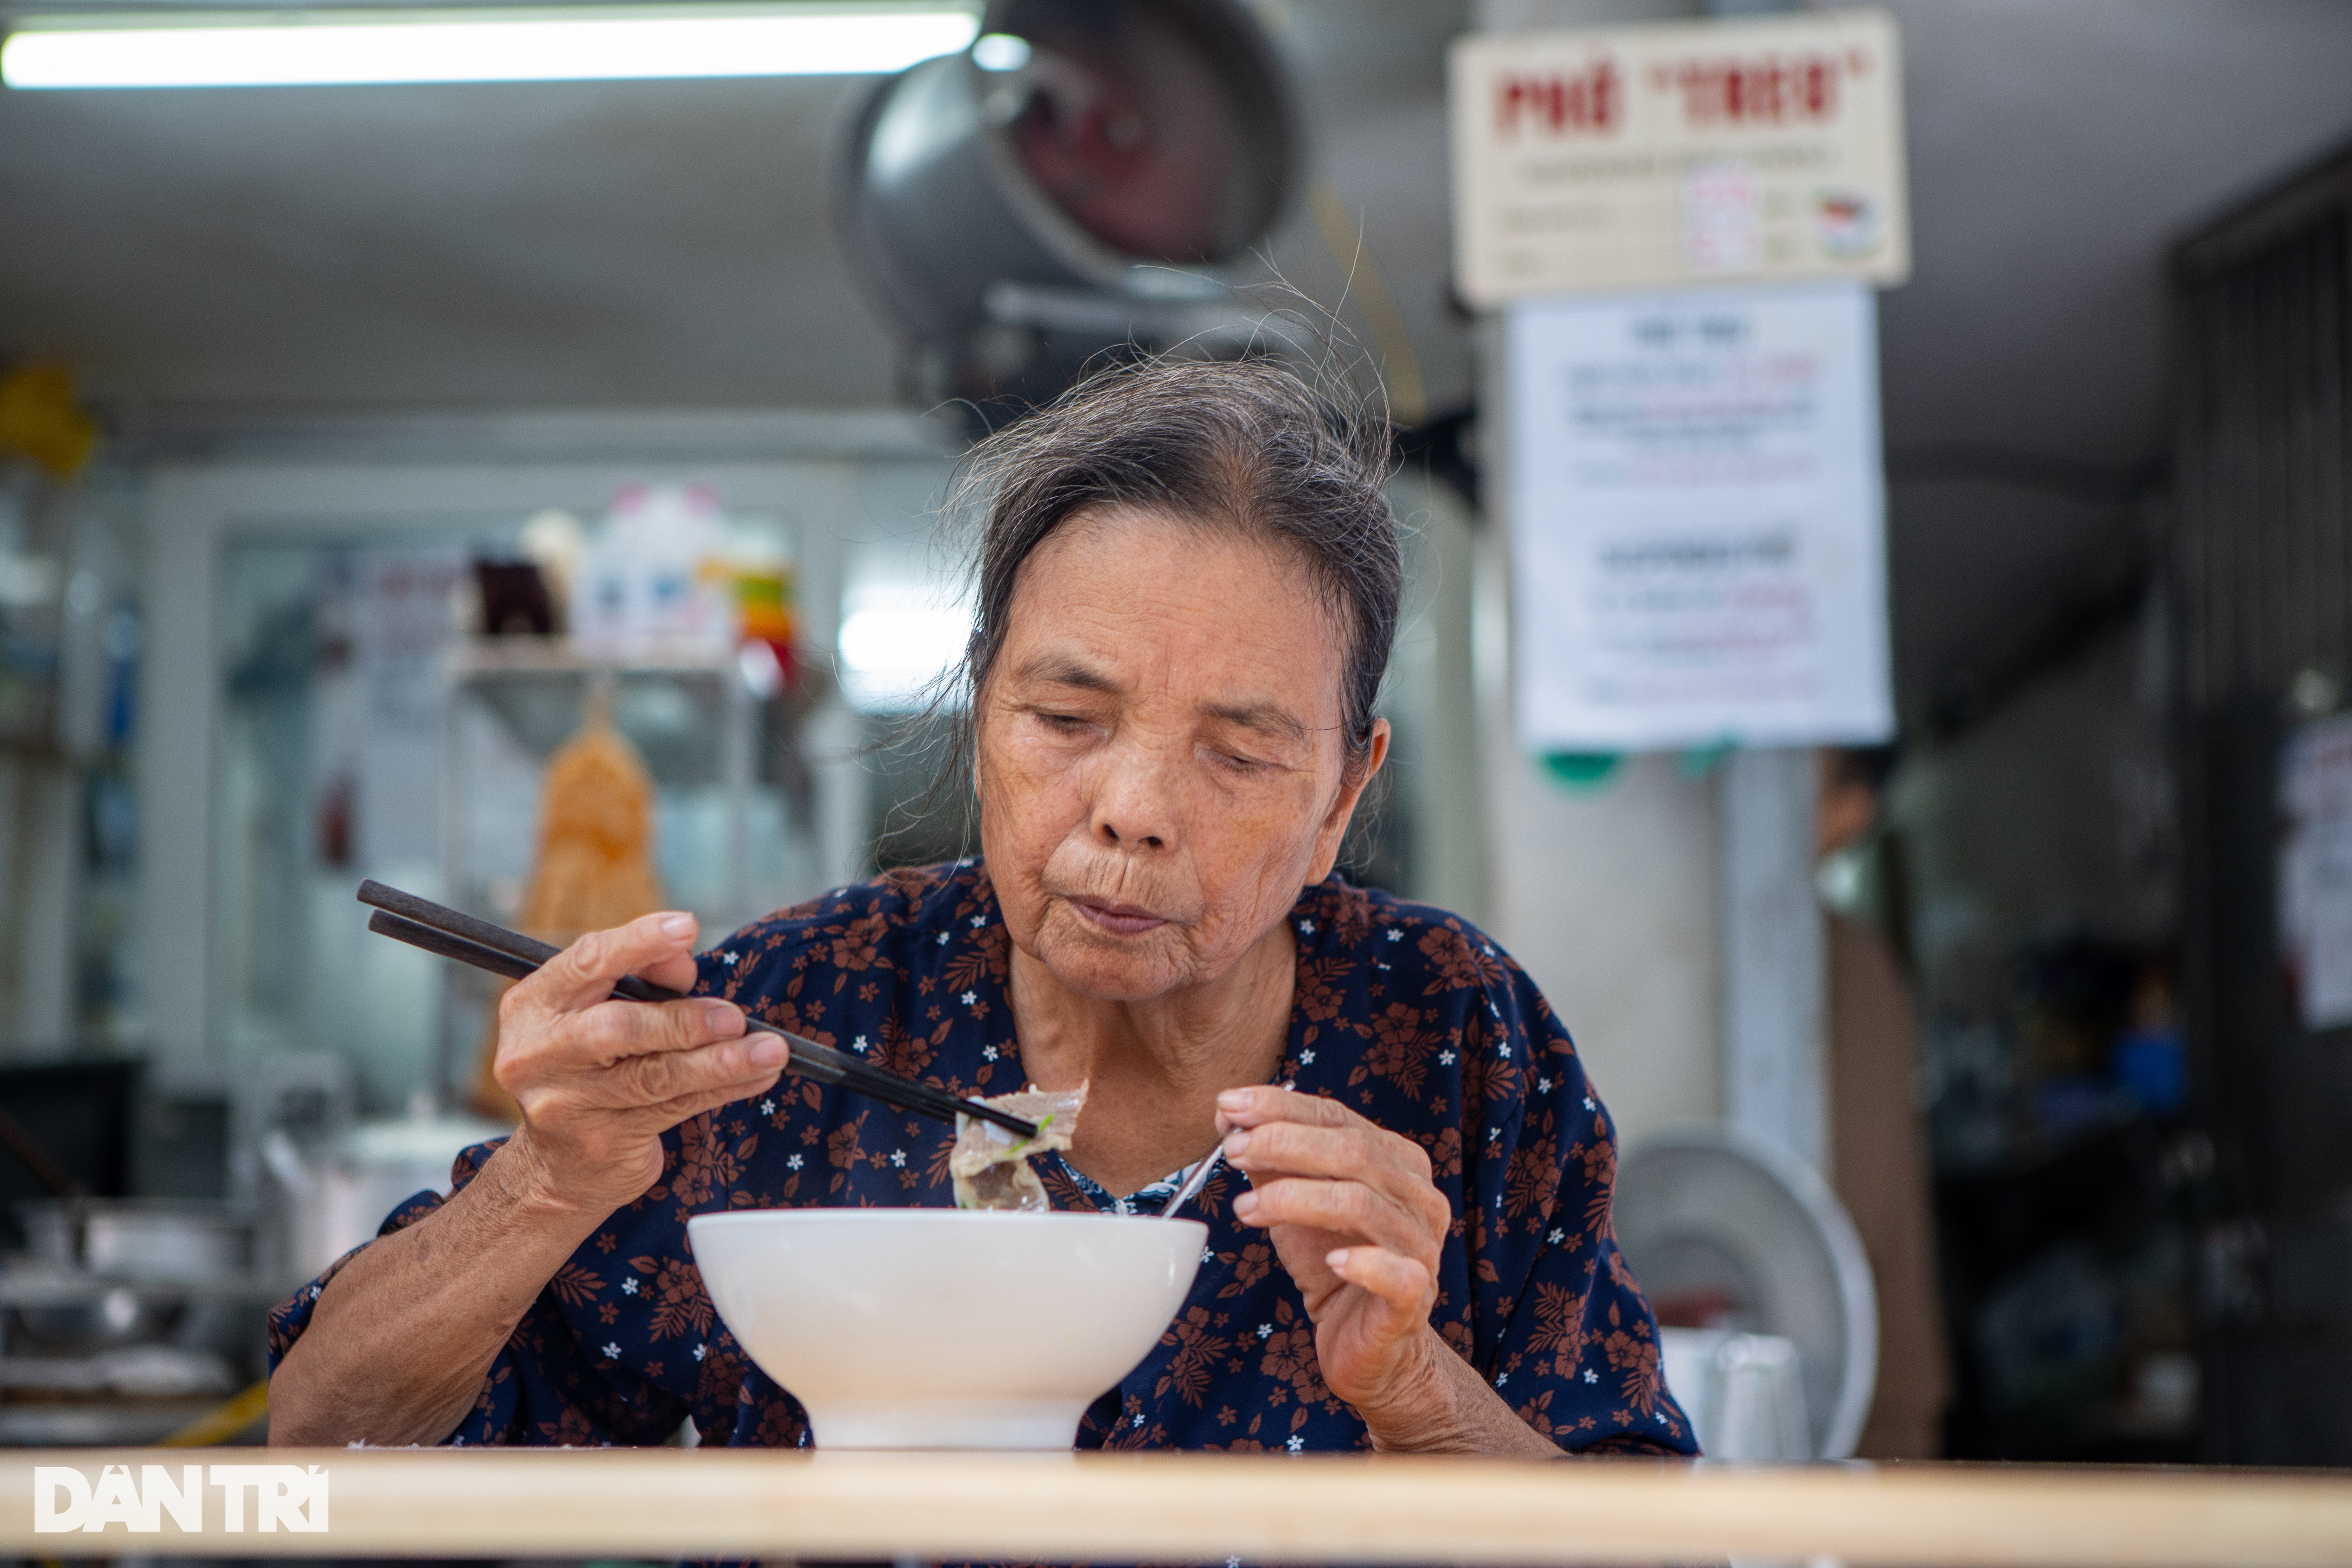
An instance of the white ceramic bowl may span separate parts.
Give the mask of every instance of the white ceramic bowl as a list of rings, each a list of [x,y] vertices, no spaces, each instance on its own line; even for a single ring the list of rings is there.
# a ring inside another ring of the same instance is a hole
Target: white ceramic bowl
[[[1068,1213],[1032,1214],[924,1209],[808,1209],[748,1211],[693,1216],[688,1224],[693,1252],[719,1315],[754,1362],[805,1407],[820,1447],[1067,1449],[1087,1406],[1137,1365],[1168,1328],[1194,1278],[1208,1229],[1199,1221]]]

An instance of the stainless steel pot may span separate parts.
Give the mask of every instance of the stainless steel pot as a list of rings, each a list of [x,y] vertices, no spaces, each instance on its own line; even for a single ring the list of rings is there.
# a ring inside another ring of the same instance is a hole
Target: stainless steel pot
[[[321,1150],[303,1151],[282,1130],[265,1136],[258,1152],[269,1179],[266,1201],[271,1241],[268,1263],[298,1279],[320,1272],[346,1251],[373,1238],[383,1222],[404,1200],[425,1191],[446,1194],[450,1189],[454,1157],[467,1146],[511,1132],[509,1126],[462,1117],[423,1117],[358,1124]]]
[[[252,1226],[226,1205],[181,1200],[85,1198],[29,1201],[16,1205],[32,1256],[47,1263],[122,1279],[185,1281],[216,1278],[243,1271],[251,1262]]]
[[[84,1355],[167,1338],[184,1314],[185,1303],[117,1287],[77,1299],[37,1305],[20,1305],[7,1310],[5,1345],[10,1354]]]

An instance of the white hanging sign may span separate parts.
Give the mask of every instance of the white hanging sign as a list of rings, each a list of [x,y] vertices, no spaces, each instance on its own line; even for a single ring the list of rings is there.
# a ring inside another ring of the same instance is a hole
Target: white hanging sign
[[[1463,37],[1448,57],[1456,272],[1465,300],[1487,309],[1535,294],[1725,282],[1848,277],[1886,287],[1903,280],[1909,267],[1898,34],[1885,12],[1844,9],[1784,16]]]
[[[1858,282],[1774,289],[1559,300],[1518,304],[1507,314],[1515,668],[1519,738],[1530,752],[1675,749],[1721,743],[1779,745],[1876,742],[1892,733],[1874,297]]]

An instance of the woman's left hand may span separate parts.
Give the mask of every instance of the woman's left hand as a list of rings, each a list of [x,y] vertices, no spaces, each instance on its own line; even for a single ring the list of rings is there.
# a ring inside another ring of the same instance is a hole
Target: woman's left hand
[[[1427,1152],[1413,1141],[1384,1130],[1334,1100],[1265,1086],[1222,1092],[1217,1121],[1227,1161],[1253,1184],[1235,1199],[1233,1212],[1244,1224],[1269,1230],[1277,1256],[1305,1297],[1325,1384],[1362,1415],[1377,1440],[1406,1436],[1445,1401],[1454,1356],[1431,1327],[1440,1255],[1452,1221],[1452,1205],[1434,1185]]]

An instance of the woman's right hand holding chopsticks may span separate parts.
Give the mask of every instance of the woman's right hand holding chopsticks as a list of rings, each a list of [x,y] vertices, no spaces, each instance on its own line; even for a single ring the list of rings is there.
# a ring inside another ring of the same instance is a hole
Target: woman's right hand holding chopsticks
[[[336,1272],[316,1301],[310,1328],[289,1350],[271,1382],[272,1445],[405,1444],[443,1442],[475,1404],[484,1375],[546,1283],[610,1214],[654,1184],[662,1167],[661,1134],[691,1115],[758,1093],[775,1082],[786,1056],[784,1041],[764,1032],[747,1034],[745,1015],[730,1003],[694,997],[653,1004],[610,999],[616,981],[628,973],[680,991],[695,983],[693,917],[667,912],[582,938],[516,984],[502,1001],[495,1077],[523,1108],[524,1123],[468,1183],[426,1216],[367,1246]]]
[[[494,1077],[522,1109],[524,1121],[502,1157],[519,1159],[546,1200],[593,1211],[597,1220],[653,1185],[662,1168],[661,1134],[695,1114],[762,1092],[776,1082],[788,1055],[785,1043],[772,1033],[748,1032],[745,1014],[731,1003],[700,996],[652,1005],[611,999],[614,982],[630,973],[681,992],[694,984],[697,922],[688,913],[650,914],[620,928],[584,935],[508,992],[501,1002]]]

